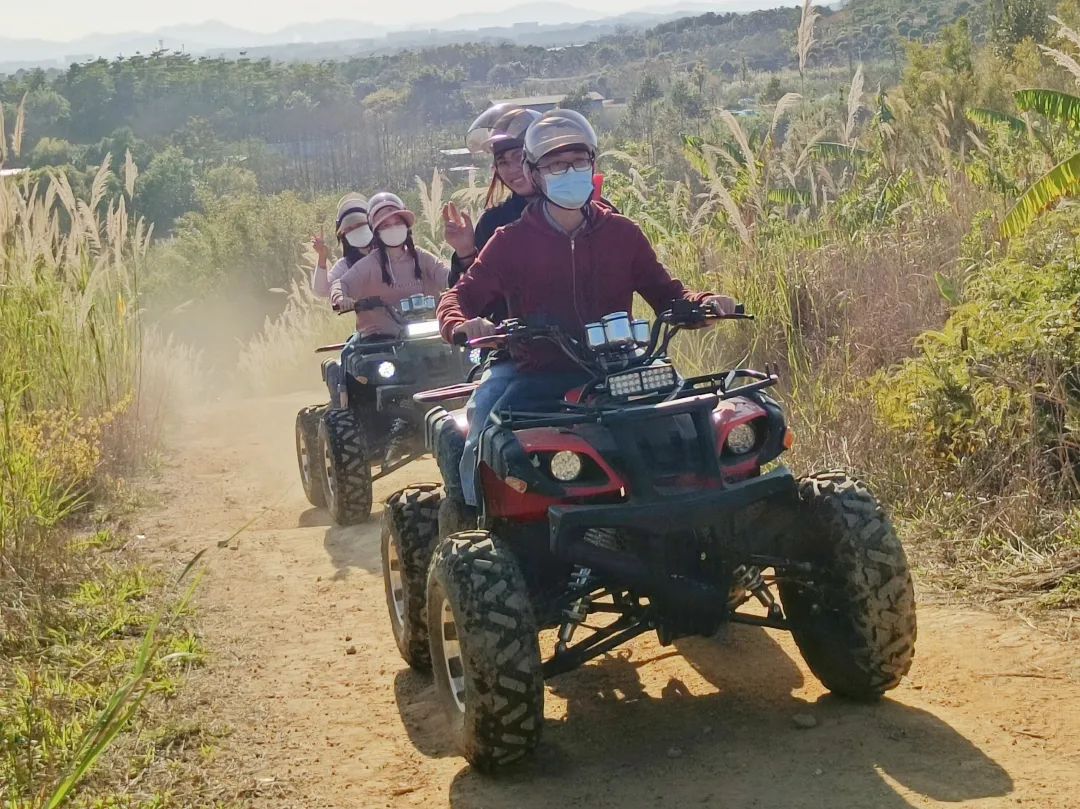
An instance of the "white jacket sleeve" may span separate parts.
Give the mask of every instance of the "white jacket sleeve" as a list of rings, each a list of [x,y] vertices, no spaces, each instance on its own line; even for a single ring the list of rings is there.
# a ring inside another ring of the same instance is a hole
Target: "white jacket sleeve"
[[[311,280],[311,287],[314,294],[319,297],[329,298],[333,281],[340,277],[347,270],[347,265],[344,259],[339,259],[329,271],[324,268],[319,268],[317,265],[313,272]]]

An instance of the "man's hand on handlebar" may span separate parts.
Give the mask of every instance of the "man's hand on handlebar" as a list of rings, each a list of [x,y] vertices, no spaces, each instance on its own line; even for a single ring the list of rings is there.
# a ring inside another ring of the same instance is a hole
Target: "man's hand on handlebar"
[[[702,306],[711,313],[717,315],[733,315],[737,313],[737,305],[734,299],[730,297],[722,295],[711,295],[702,300]]]
[[[742,304],[738,304],[731,297],[720,295],[709,295],[700,302],[683,299],[673,301],[671,309],[661,315],[661,319],[671,325],[686,329],[696,329],[707,328],[719,319],[753,319],[751,315],[747,315]]]
[[[454,328],[453,335],[453,341],[457,344],[463,344],[467,341],[492,336],[496,333],[496,329],[495,325],[486,319],[478,317],[468,320]]]

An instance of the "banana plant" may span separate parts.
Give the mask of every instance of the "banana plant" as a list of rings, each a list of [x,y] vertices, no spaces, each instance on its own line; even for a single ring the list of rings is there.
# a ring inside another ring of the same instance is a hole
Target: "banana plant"
[[[1076,151],[1051,169],[1024,191],[1011,208],[1001,226],[1001,234],[1009,239],[1022,234],[1040,214],[1062,199],[1080,193],[1080,151]],[[1020,110],[1037,112],[1047,119],[1065,124],[1072,131],[1080,130],[1080,97],[1048,89],[1024,89],[1013,94]]]

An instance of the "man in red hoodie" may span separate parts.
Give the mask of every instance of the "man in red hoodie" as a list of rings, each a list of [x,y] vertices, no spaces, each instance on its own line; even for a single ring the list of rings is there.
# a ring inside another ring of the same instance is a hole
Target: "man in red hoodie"
[[[574,336],[583,336],[585,324],[617,311],[632,311],[635,291],[658,313],[668,308],[675,299],[687,299],[709,306],[722,313],[733,313],[735,304],[730,297],[689,291],[668,273],[637,224],[592,200],[597,138],[586,118],[571,110],[556,109],[542,115],[525,133],[524,164],[542,198],[529,206],[518,221],[498,229],[462,278],[444,294],[437,311],[442,333],[447,342],[460,334],[472,339],[492,334],[496,326],[480,315],[501,300],[512,318],[558,326]],[[555,347],[536,342],[512,360],[513,368],[498,375],[498,385],[483,381],[470,403],[470,430],[460,468],[464,500],[475,507],[476,495],[473,480],[476,438],[494,408],[510,406],[535,406],[545,400],[558,400],[569,389],[583,381],[581,371]],[[456,496],[456,481],[448,481],[448,496]],[[441,459],[444,477],[449,469]]]

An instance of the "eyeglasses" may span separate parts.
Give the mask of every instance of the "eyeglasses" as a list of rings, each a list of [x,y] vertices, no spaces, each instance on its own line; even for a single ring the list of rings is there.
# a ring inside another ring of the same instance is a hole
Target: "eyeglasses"
[[[546,165],[538,166],[540,172],[547,175],[564,175],[572,168],[578,171],[582,171],[592,167],[594,161],[589,157],[580,157],[572,160],[558,160]]]

